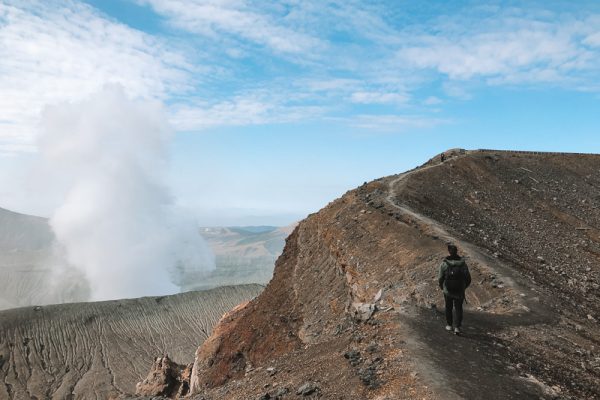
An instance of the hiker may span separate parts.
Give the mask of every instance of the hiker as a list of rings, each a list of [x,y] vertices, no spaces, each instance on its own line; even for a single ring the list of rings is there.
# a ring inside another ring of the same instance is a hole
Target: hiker
[[[445,302],[446,325],[445,329],[451,332],[454,326],[454,333],[459,335],[463,317],[463,302],[465,298],[465,289],[471,284],[471,277],[467,266],[464,259],[458,255],[458,248],[454,245],[449,243],[448,248],[449,255],[445,258],[440,266],[438,279],[439,287],[443,290]],[[453,319],[453,307],[457,318]]]
[[[441,153],[440,156],[441,163],[443,163],[445,160],[445,153]]]

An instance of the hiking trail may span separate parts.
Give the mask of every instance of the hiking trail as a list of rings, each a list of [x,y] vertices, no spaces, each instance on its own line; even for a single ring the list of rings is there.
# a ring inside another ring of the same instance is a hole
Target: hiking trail
[[[418,168],[399,175],[388,182],[387,203],[415,222],[423,233],[448,243],[454,243],[467,259],[469,267],[478,266],[496,275],[507,285],[517,301],[517,306],[512,312],[505,314],[494,314],[473,310],[469,303],[465,304],[464,326],[461,334],[457,336],[444,330],[445,318],[443,310],[431,309],[416,306],[400,309],[398,315],[409,345],[426,380],[445,399],[532,399],[549,398],[552,390],[532,376],[520,376],[502,351],[501,345],[489,334],[509,326],[526,325],[552,321],[553,317],[548,309],[542,306],[538,295],[525,285],[507,265],[467,241],[460,239],[442,224],[413,210],[397,201],[398,192],[409,177],[444,164],[440,163]],[[443,162],[450,162],[465,155],[458,155]],[[467,288],[467,301],[470,292]]]

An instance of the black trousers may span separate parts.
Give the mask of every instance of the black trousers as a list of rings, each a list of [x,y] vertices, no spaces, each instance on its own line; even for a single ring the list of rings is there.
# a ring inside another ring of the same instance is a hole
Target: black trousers
[[[448,325],[457,327],[461,327],[463,316],[463,304],[464,298],[454,298],[444,295],[445,303],[445,310],[446,320]],[[456,316],[455,320],[455,324],[453,326],[453,308],[454,308]]]

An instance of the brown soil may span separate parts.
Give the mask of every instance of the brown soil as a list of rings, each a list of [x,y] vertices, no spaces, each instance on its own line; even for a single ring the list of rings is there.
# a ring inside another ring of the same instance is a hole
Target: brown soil
[[[283,255],[277,262],[274,278],[260,296],[232,317],[212,348],[198,349],[192,380],[196,399],[296,398],[296,391],[302,384],[312,382],[319,388],[306,397],[334,399],[591,399],[600,397],[599,271],[600,239],[599,183],[600,157],[591,155],[527,154],[482,151],[450,153],[442,165],[436,159],[406,174],[379,179],[350,192],[301,222],[287,241]],[[441,295],[436,282],[437,270],[448,240],[458,244],[471,269],[473,284],[468,291],[464,334],[458,337],[444,332]]]

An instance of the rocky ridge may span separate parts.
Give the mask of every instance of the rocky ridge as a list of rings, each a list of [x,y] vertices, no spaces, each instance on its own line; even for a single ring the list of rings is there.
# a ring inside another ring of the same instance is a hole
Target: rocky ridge
[[[598,290],[600,231],[600,156],[590,155],[455,150],[447,152],[443,163],[438,156],[413,171],[376,180],[349,192],[301,222],[287,240],[285,250],[277,262],[272,281],[256,299],[226,316],[216,327],[212,336],[197,350],[189,384],[193,399],[243,398],[412,399],[588,399],[600,397],[600,342]],[[444,332],[441,297],[435,277],[449,241],[457,243],[471,269],[473,283],[468,292],[464,334],[457,337]]]

